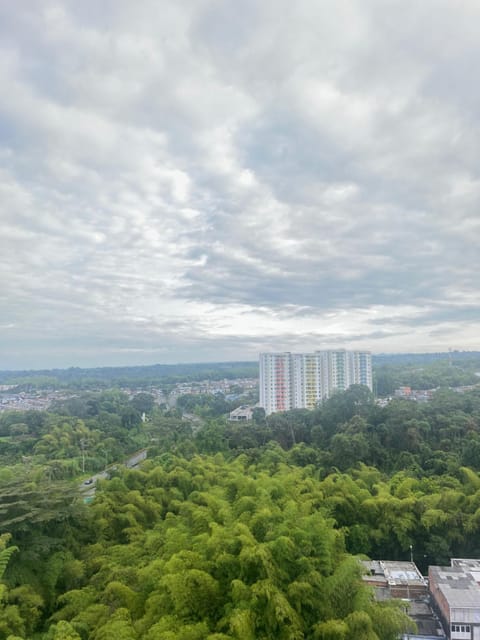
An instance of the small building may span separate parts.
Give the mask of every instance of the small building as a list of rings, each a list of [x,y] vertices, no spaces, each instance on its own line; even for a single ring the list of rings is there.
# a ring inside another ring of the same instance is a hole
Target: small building
[[[394,391],[394,398],[400,398],[405,399],[417,402],[430,402],[432,399],[436,389],[432,389],[416,390],[408,386],[404,386],[399,388]]]
[[[448,635],[449,640],[480,640],[480,587],[477,581],[480,567],[479,561],[462,559],[453,559],[451,567],[429,566],[429,586],[434,606],[443,623]]]
[[[242,405],[237,408],[231,412],[230,411],[229,417],[229,421],[236,422],[247,421],[251,421],[253,418],[253,413],[254,407],[246,405]]]
[[[399,598],[410,600],[428,597],[428,587],[427,582],[413,562],[401,561],[364,561],[363,563],[368,573],[363,577],[364,581],[377,589],[386,590],[382,598],[381,591],[378,599]]]
[[[416,624],[417,628],[416,634],[407,634],[408,640],[414,640],[414,638],[419,638],[422,640],[427,640],[430,638],[436,638],[436,640],[445,640],[445,634],[437,616],[433,612],[429,601],[425,600],[415,600],[409,602],[408,611],[408,615],[413,619]]]
[[[417,632],[405,634],[402,640],[447,640],[438,617],[431,608],[427,582],[413,562],[393,561],[374,561],[363,561],[366,572],[363,578],[364,582],[373,587],[376,601],[382,601],[393,599],[399,599],[405,601],[406,611],[417,627]]]
[[[412,392],[412,390],[410,386],[402,386],[397,389],[394,392],[395,397],[404,398],[409,398]]]

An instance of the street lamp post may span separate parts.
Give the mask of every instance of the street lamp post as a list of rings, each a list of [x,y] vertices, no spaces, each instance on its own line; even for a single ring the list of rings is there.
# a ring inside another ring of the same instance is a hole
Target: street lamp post
[[[85,444],[86,444],[84,439],[81,439],[80,442],[81,449],[82,455],[82,473],[85,473]]]

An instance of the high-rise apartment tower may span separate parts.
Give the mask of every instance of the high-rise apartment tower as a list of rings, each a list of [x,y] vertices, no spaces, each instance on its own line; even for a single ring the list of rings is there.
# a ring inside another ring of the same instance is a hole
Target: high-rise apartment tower
[[[362,384],[372,389],[372,377],[371,354],[363,351],[328,350],[309,353],[260,353],[260,404],[265,410],[266,414],[298,408],[314,408],[318,402],[329,397],[334,390],[346,390],[351,384]]]

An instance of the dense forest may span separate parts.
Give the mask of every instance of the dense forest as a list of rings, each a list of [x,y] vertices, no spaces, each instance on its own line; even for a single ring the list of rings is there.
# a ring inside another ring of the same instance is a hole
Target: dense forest
[[[462,393],[440,388],[428,404],[398,399],[380,407],[366,387],[356,386],[334,396],[313,411],[299,410],[268,416],[258,409],[251,423],[229,423],[224,414],[229,405],[222,396],[189,396],[174,409],[155,404],[152,395],[143,392],[131,397],[117,389],[82,393],[58,403],[48,411],[8,411],[0,414],[0,626],[0,639],[79,640],[223,640],[232,639],[393,640],[402,631],[413,629],[404,609],[393,603],[376,603],[369,588],[362,584],[359,557],[408,560],[411,546],[418,567],[447,563],[450,557],[480,557],[480,389]],[[131,453],[147,447],[149,459],[133,470],[124,464]]]

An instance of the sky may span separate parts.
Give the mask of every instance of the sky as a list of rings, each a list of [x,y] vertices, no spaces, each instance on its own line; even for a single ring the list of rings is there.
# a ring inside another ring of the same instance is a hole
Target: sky
[[[385,352],[420,352],[480,349],[480,40],[478,36],[480,5],[477,0],[177,0],[77,0],[21,2],[0,1],[0,369],[252,360],[262,351],[308,351],[339,347]]]

